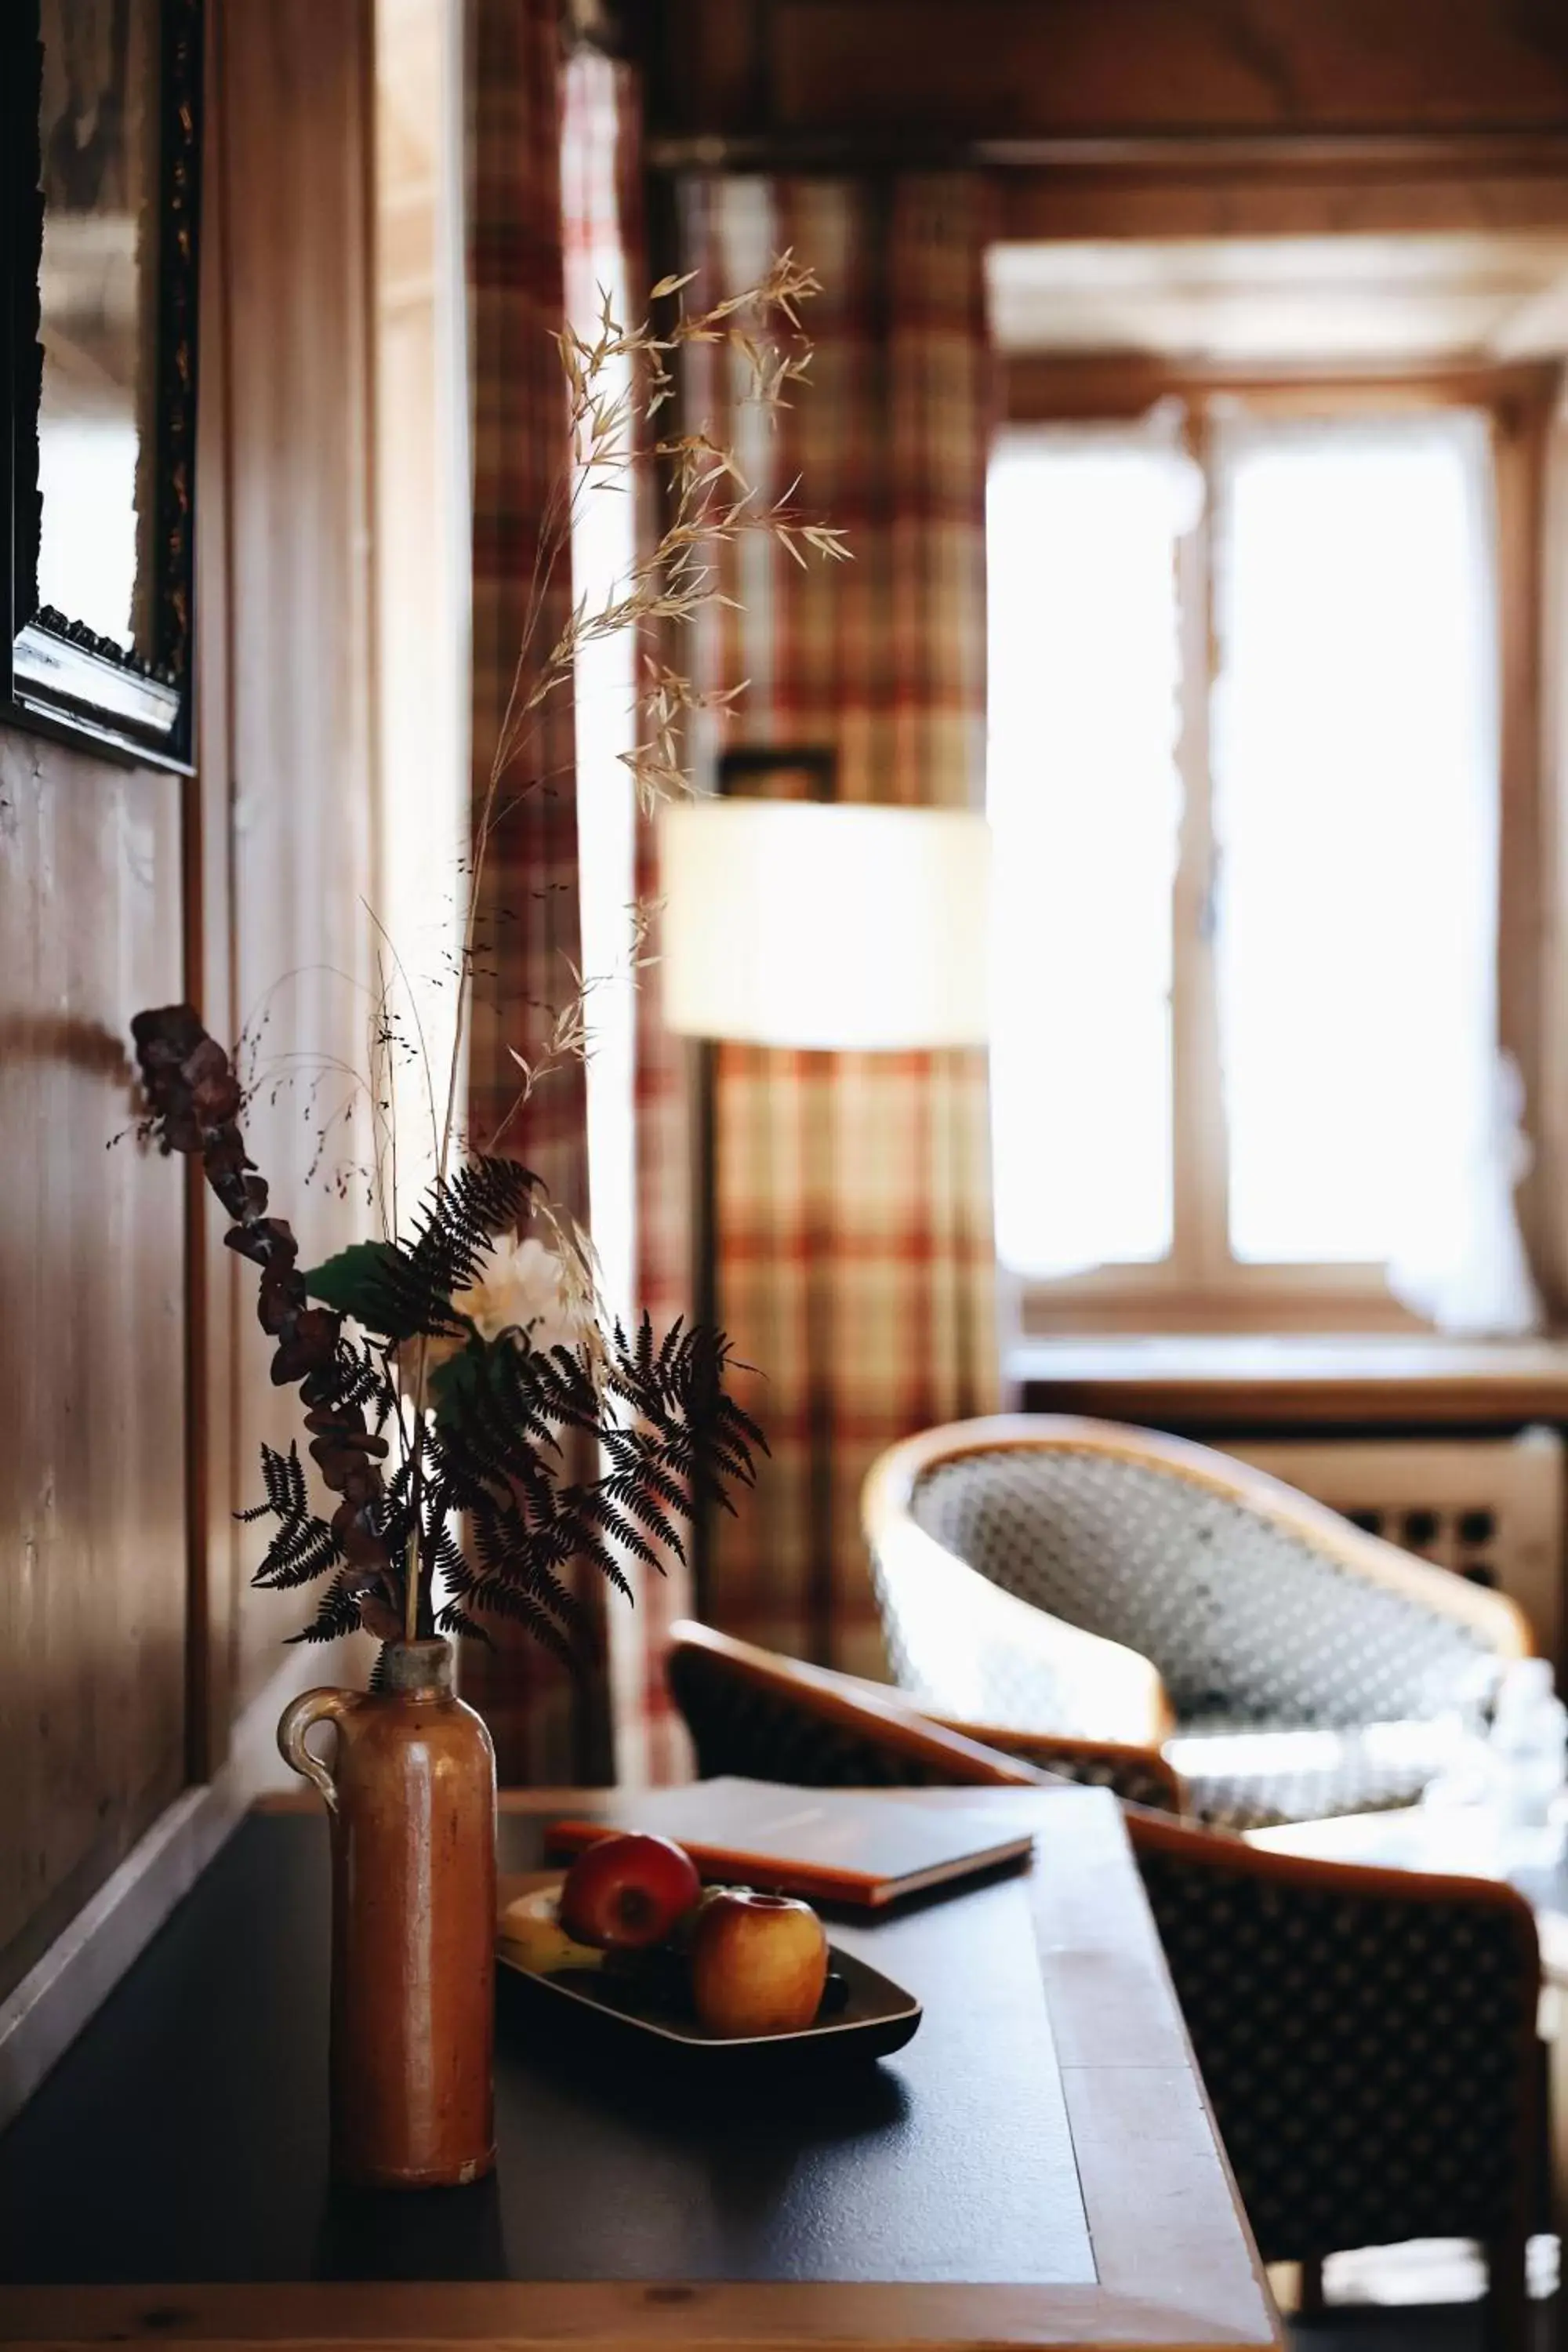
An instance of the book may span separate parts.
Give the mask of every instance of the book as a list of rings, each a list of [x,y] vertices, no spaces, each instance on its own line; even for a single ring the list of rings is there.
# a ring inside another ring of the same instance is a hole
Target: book
[[[679,1787],[630,1794],[600,1820],[563,1820],[546,1831],[546,1843],[552,1853],[574,1853],[607,1834],[632,1830],[667,1836],[687,1848],[704,1880],[751,1884],[809,1898],[878,1909],[911,1894],[1032,1855],[1033,1835],[1018,1828],[1016,1815],[976,1793],[973,1803],[940,1806],[860,1790],[787,1787],[731,1776]]]

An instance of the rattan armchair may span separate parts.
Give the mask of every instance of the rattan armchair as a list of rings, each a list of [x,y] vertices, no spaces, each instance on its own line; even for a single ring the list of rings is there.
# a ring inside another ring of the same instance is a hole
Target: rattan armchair
[[[1525,2242],[1542,2200],[1542,2063],[1535,2030],[1540,1966],[1533,1917],[1523,1899],[1501,1884],[1314,1862],[1259,1851],[1237,1837],[1129,1805],[1123,1814],[1213,2109],[1264,2260],[1317,2269],[1331,2252],[1431,2237],[1468,2237],[1482,2243],[1489,2264],[1489,2340],[1495,2352],[1523,2352]],[[675,1628],[668,1673],[705,1773],[731,1772],[812,1785],[1029,1785],[1053,1776],[920,1717],[898,1697],[687,1624]]]
[[[1209,1449],[1143,1430],[1065,1416],[991,1417],[927,1432],[885,1453],[865,1482],[863,1517],[893,1674],[923,1710],[1016,1732],[1086,1735],[1144,1746],[1179,1739],[1175,1752],[1201,1818],[1241,1828],[1413,1801],[1441,1764],[1463,1714],[1484,1714],[1505,1664],[1531,1649],[1528,1626],[1512,1603],[1369,1536],[1286,1486]]]

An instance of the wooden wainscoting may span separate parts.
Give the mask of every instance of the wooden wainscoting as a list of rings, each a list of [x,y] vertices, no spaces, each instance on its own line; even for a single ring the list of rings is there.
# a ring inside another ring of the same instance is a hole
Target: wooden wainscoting
[[[86,754],[32,732],[0,732],[0,2084],[34,2080],[63,2028],[130,1958],[263,1772],[280,1685],[331,1675],[333,1660],[280,1648],[298,1621],[287,1600],[254,1592],[232,1510],[253,1496],[257,1439],[293,1428],[293,1397],[278,1398],[254,1315],[250,1272],[222,1247],[223,1220],[190,1172],[116,1138],[134,1122],[127,1029],[136,1009],[191,996],[220,1038],[264,1024],[263,1057],[288,1081],[264,1089],[247,1132],[308,1253],[324,1253],[363,1229],[363,1197],[332,1182],[333,1157],[305,1184],[325,1099],[311,1100],[311,1074],[332,1059],[363,1062],[373,840],[369,340],[372,0],[226,0],[208,8],[199,446],[196,773],[191,779]]]
[[[0,992],[0,1998],[183,1786],[185,1610],[183,1191],[177,1173],[137,1149],[126,1023],[138,1003],[164,1001],[180,991],[180,778],[90,756],[44,738],[0,729],[0,935],[5,946]]]

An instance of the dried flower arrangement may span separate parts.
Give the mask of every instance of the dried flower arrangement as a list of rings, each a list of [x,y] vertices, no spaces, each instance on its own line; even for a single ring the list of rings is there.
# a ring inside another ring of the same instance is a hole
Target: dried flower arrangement
[[[390,1091],[366,1084],[378,1134],[372,1181],[383,1232],[309,1269],[247,1150],[238,1121],[247,1097],[233,1061],[188,1005],[142,1012],[132,1024],[152,1136],[163,1150],[195,1155],[232,1223],[225,1242],[260,1270],[258,1318],[274,1342],[273,1383],[300,1386],[310,1456],[337,1503],[329,1517],[313,1509],[300,1450],[263,1448],[264,1500],[244,1517],[275,1522],[256,1584],[286,1591],[331,1576],[313,1619],[295,1639],[323,1642],[362,1625],[386,1643],[456,1632],[484,1639],[484,1615],[510,1617],[571,1663],[590,1643],[592,1619],[569,1578],[585,1561],[626,1593],[626,1557],[660,1567],[660,1547],[682,1553],[681,1521],[700,1500],[732,1508],[730,1487],[751,1483],[763,1433],[725,1388],[731,1351],[722,1333],[679,1323],[658,1340],[646,1315],[630,1339],[600,1306],[589,1237],[553,1210],[535,1175],[496,1148],[549,1071],[587,1052],[586,983],[574,972],[574,992],[533,1060],[514,1049],[521,1086],[496,1129],[477,1147],[459,1131],[462,1062],[482,957],[479,913],[487,856],[508,812],[545,780],[527,764],[545,705],[571,685],[580,647],[621,631],[682,624],[721,597],[713,553],[743,532],[764,532],[798,561],[845,556],[841,534],[801,517],[790,500],[757,501],[730,452],[701,433],[661,436],[649,424],[670,399],[679,352],[697,342],[724,346],[746,373],[751,397],[774,408],[805,376],[810,354],[798,310],[818,282],[787,253],[746,293],[688,315],[682,277],[660,280],[648,299],[678,307],[665,328],[619,324],[606,299],[592,341],[565,327],[557,338],[567,394],[572,460],[548,503],[510,693],[473,829],[444,1113],[422,1044],[410,1049],[384,979],[372,1027],[378,1051],[422,1058],[436,1179],[406,1234],[400,1235]],[[580,604],[547,651],[537,643],[581,497],[650,464],[665,472],[667,528],[617,595],[595,611]],[[684,788],[681,735],[689,713],[735,697],[700,694],[678,670],[650,664],[642,738],[625,757],[644,808]],[[569,1431],[596,1441],[597,1474],[570,1476]]]

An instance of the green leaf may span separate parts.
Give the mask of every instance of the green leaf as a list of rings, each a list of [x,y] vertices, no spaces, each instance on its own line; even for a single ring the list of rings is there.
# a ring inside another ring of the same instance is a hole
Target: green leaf
[[[412,1336],[417,1325],[411,1323],[396,1276],[400,1260],[393,1244],[371,1241],[351,1244],[313,1269],[305,1270],[302,1276],[310,1296],[338,1312],[353,1317],[368,1330],[396,1341]]]
[[[449,1428],[458,1425],[476,1402],[482,1374],[485,1343],[475,1337],[465,1349],[433,1368],[427,1376],[426,1391],[437,1425]]]

